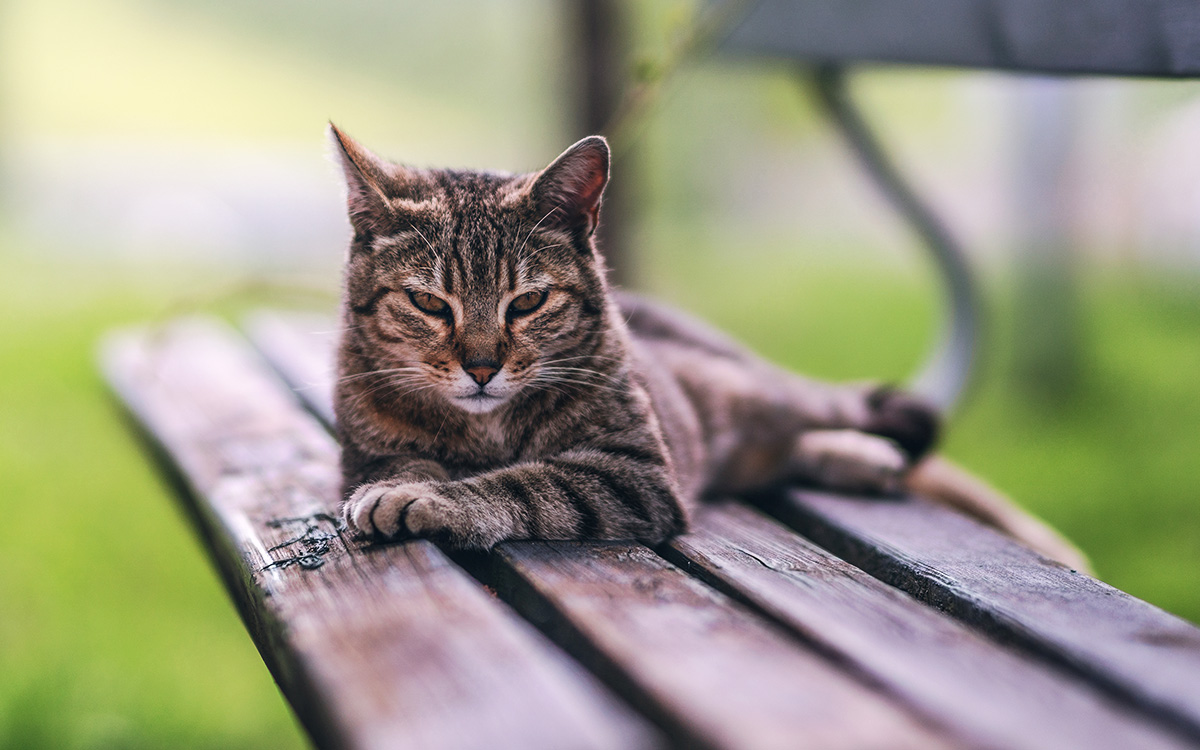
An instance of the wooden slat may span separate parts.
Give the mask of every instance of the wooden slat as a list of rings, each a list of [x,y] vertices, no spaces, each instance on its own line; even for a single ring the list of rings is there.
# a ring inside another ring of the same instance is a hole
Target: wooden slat
[[[294,312],[280,313],[263,310],[248,316],[244,324],[254,344],[307,406],[327,425],[333,425],[332,385],[335,367],[334,359],[338,333],[338,322],[333,316],[314,313]]]
[[[643,546],[618,543],[566,543],[526,542],[500,544],[496,553],[496,590],[567,649],[652,716],[680,743],[705,747],[738,748],[926,748],[946,747],[946,743],[822,658],[805,649],[734,602],[696,581]]]
[[[494,558],[494,584],[500,594],[667,730],[673,739],[684,744],[723,748],[868,747],[944,747],[944,741],[894,706],[736,604],[699,583],[641,545],[524,542],[500,545]],[[293,341],[286,347],[263,347],[263,351],[289,382],[310,385],[322,377],[310,364],[323,358],[312,353],[329,344],[317,335],[287,334],[284,329],[321,329],[289,317],[262,312],[247,323],[253,340]],[[329,387],[298,387],[297,392],[316,414],[326,413]],[[296,346],[306,346],[311,350],[297,357]]]
[[[972,520],[922,500],[891,501],[795,491],[766,504],[771,512],[837,555],[883,580],[985,631],[1068,668],[1106,690],[1147,710],[1200,742],[1200,628],[1091,577],[1062,567]]]
[[[1162,729],[1087,683],[1047,668],[1041,661],[1004,648],[964,624],[945,616],[837,558],[753,509],[740,505],[722,503],[699,516],[694,532],[671,541],[666,556],[689,572],[765,612],[806,639],[820,645],[972,744],[987,747],[1060,749],[1070,747],[1100,749],[1191,747],[1190,743]]]
[[[158,331],[126,333],[106,342],[103,359],[107,378],[185,484],[193,511],[261,652],[297,714],[320,746],[366,748],[620,748],[658,745],[658,735],[588,675],[425,541],[367,548],[346,542],[326,514],[335,508],[338,496],[337,448],[331,439],[231,333],[213,322],[193,320]],[[285,544],[307,530],[308,539]],[[301,516],[310,522],[280,521]]]

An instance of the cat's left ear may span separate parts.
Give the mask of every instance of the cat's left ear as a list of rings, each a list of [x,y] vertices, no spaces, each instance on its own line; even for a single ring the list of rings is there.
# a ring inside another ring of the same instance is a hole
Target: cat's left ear
[[[336,127],[333,123],[328,123],[328,133],[332,150],[342,167],[347,187],[347,206],[350,220],[356,232],[367,235],[380,231],[391,212],[389,200],[385,187],[392,182],[389,177],[387,164]]]
[[[571,230],[580,229],[590,236],[597,226],[601,198],[609,177],[610,150],[606,140],[601,136],[589,136],[574,144],[538,175],[531,189],[531,195],[536,207],[543,217],[543,226],[557,226]]]

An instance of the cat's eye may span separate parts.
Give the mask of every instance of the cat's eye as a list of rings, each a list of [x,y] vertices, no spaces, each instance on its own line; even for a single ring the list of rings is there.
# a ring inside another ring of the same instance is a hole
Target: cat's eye
[[[508,311],[509,315],[521,315],[530,313],[540,307],[545,300],[547,295],[544,290],[527,292],[518,296],[511,301],[508,307]]]
[[[444,316],[448,314],[449,310],[449,306],[446,301],[432,294],[418,291],[410,291],[409,296],[414,305],[421,311],[431,315]]]

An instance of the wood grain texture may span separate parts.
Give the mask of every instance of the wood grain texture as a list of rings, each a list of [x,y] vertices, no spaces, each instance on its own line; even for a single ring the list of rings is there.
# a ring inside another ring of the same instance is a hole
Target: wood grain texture
[[[278,683],[319,746],[363,748],[619,748],[657,746],[660,737],[594,680],[426,542],[369,547],[345,540],[325,514],[333,510],[338,498],[337,448],[328,435],[230,331],[213,322],[192,320],[151,332],[129,332],[107,341],[102,362],[110,383],[174,469],[248,627]],[[289,542],[308,528],[308,539]]]
[[[809,491],[796,491],[767,500],[764,507],[825,548],[884,581],[999,638],[1067,668],[1110,693],[1136,705],[1200,742],[1200,628],[1093,578],[1047,560],[1006,537],[970,519],[920,499],[892,500],[849,497]]]
[[[744,608],[679,570],[643,546],[620,543],[569,543],[523,542],[500,544],[495,554],[497,591],[514,606],[666,728],[676,742],[703,747],[752,749],[769,748],[939,748],[949,744],[887,701]]]
[[[339,324],[334,316],[315,313],[281,312],[263,309],[246,316],[243,326],[256,347],[307,407],[327,425],[334,424],[332,397]]]
[[[502,596],[668,732],[677,744],[714,748],[776,748],[945,747],[944,740],[897,707],[740,606],[689,577],[644,546],[633,544],[583,544],[552,542],[523,542],[502,544],[494,556],[492,583]],[[321,329],[289,315],[258,313],[246,325],[252,340],[291,384],[317,415],[326,413],[330,384],[313,386],[323,377],[313,364],[332,357],[318,353],[330,343],[320,335],[302,332]],[[262,346],[263,337],[292,342],[284,346]]]
[[[1193,746],[1083,681],[1047,667],[1044,662],[1008,649],[844,562],[749,507],[729,503],[712,506],[698,516],[693,532],[673,540],[664,550],[667,557],[687,571],[764,612],[805,639],[829,651],[974,746],[1055,750],[1062,748],[1180,748]]]

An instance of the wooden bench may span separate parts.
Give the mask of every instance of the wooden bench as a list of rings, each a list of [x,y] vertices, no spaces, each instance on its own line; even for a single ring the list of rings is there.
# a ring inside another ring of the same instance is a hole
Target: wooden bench
[[[962,516],[912,497],[900,502],[798,490],[763,500],[761,509],[732,503],[708,506],[691,533],[654,550],[634,543],[505,543],[489,555],[451,556],[426,540],[374,545],[347,536],[335,520],[338,497],[337,447],[330,435],[330,365],[335,323],[319,316],[262,312],[247,319],[244,335],[213,319],[184,319],[159,327],[117,332],[103,346],[103,371],[162,465],[170,472],[271,673],[318,746],[344,748],[628,748],[674,746],[717,748],[1200,748],[1200,629],[1086,575],[1063,568]]]

